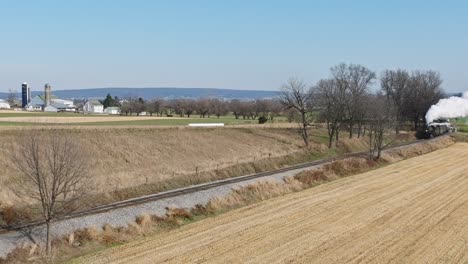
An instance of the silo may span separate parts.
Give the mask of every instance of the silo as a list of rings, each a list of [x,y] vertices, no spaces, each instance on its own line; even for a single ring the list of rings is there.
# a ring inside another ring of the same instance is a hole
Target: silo
[[[28,83],[24,82],[22,85],[22,106],[23,108],[27,106],[31,99],[30,90]]]
[[[51,85],[49,84],[45,84],[44,93],[44,100],[45,106],[49,106],[51,102]]]

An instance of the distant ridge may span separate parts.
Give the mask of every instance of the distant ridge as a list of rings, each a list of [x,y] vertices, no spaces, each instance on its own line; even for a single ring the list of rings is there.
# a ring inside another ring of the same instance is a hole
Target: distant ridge
[[[275,91],[245,90],[224,89],[212,88],[178,88],[172,87],[150,88],[95,88],[85,89],[63,90],[53,90],[52,86],[52,94],[60,98],[67,99],[79,99],[104,98],[109,93],[113,96],[117,96],[120,98],[131,96],[136,97],[141,97],[145,99],[160,98],[170,99],[183,98],[188,98],[192,99],[205,98],[234,99],[239,99],[243,100],[272,98],[278,96],[279,92]],[[6,98],[9,93],[2,92],[0,95],[1,98]],[[40,91],[32,91],[32,95],[41,94],[43,93]]]

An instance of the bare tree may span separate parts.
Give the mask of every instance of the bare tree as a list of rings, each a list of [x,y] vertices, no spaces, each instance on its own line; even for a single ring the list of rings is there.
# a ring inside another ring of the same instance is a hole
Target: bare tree
[[[188,100],[183,100],[184,110],[186,115],[190,118],[190,117],[194,112],[196,107],[196,103],[195,101],[191,99],[186,99]]]
[[[138,99],[132,102],[133,108],[137,115],[138,116],[143,112],[144,112],[147,107],[146,108],[146,103],[143,98],[139,97]]]
[[[369,158],[376,160],[380,159],[382,150],[391,143],[385,144],[385,137],[389,132],[393,130],[395,123],[396,119],[395,110],[392,100],[389,98],[379,93],[379,94],[370,97],[367,101],[367,118],[369,129],[368,133],[369,141]]]
[[[317,85],[316,90],[317,96],[318,106],[320,113],[320,117],[326,123],[329,140],[328,147],[332,148],[334,138],[338,142],[339,135],[339,131],[341,127],[346,120],[345,110],[348,104],[348,96],[346,86],[339,83],[334,79],[328,79],[326,80],[320,80]]]
[[[384,71],[381,77],[381,89],[384,94],[391,100],[395,108],[396,122],[395,130],[397,134],[399,134],[399,130],[403,120],[404,116],[404,108],[405,100],[409,100],[408,99],[411,93],[411,80],[410,76],[408,72],[404,70],[399,69],[397,70],[388,70]]]
[[[162,117],[166,112],[166,108],[168,108],[168,104],[164,99],[160,98],[158,98],[154,99],[155,102],[158,106],[158,113],[157,111],[158,116]]]
[[[89,176],[86,156],[79,145],[68,136],[66,134],[55,131],[45,135],[36,132],[30,133],[21,140],[19,146],[11,155],[11,159],[18,172],[18,185],[17,192],[24,197],[28,197],[39,202],[42,214],[42,218],[46,224],[46,253],[51,254],[51,237],[50,233],[52,222],[59,217],[70,213],[78,209],[78,201],[89,192],[91,178]]]
[[[7,101],[10,105],[11,106],[13,107],[16,103],[18,99],[16,91],[10,89],[8,93]]]
[[[209,108],[210,108],[209,112],[215,115],[216,115],[217,118],[221,118],[219,117],[225,115],[228,113],[227,103],[218,99],[210,99],[209,102]]]
[[[307,88],[306,84],[301,80],[294,78],[290,78],[285,85],[283,85],[281,89],[280,100],[285,107],[289,109],[295,109],[301,115],[300,122],[300,133],[306,146],[308,146],[309,142],[308,128],[313,121],[312,117],[313,103],[312,101],[313,97],[313,88]]]
[[[209,118],[210,111],[209,113],[210,108],[210,104],[208,99],[199,99],[196,104],[196,110],[199,115],[200,115],[200,118],[205,118],[207,115]]]
[[[364,108],[364,99],[369,93],[369,87],[372,83],[372,81],[376,78],[376,74],[372,71],[362,65],[350,64],[346,66],[348,73],[347,75],[348,77],[347,85],[349,90],[349,98],[347,106],[347,116],[349,128],[349,137],[352,138],[355,124],[359,124],[359,132],[358,136],[360,136],[360,129],[362,125],[362,119]]]
[[[146,107],[146,111],[148,111],[152,117],[153,113],[159,114],[160,110],[162,107],[162,105],[161,100],[157,99],[154,99],[148,102],[147,101]]]
[[[184,101],[181,99],[173,99],[175,100],[171,100],[169,103],[172,107],[174,109],[174,113],[180,116],[181,117],[183,117],[185,113],[184,105]]]
[[[124,98],[124,99],[121,106],[121,112],[124,112],[126,116],[127,115],[130,114],[131,116],[134,112],[135,113],[139,114],[138,109],[138,98],[132,95],[129,95]]]
[[[408,119],[412,121],[415,129],[418,130],[421,123],[425,124],[425,115],[431,106],[439,101],[443,96],[443,91],[441,87],[442,81],[439,73],[432,71],[415,71],[411,76],[410,87],[411,85],[410,91],[404,103],[404,112]]]
[[[283,105],[277,100],[270,100],[269,107],[269,118],[272,122],[275,117],[280,116],[280,115],[284,109]]]
[[[241,106],[242,102],[241,101],[237,99],[234,99],[230,101],[229,106],[229,110],[232,112],[235,117],[235,119],[239,119],[239,116],[241,116]]]

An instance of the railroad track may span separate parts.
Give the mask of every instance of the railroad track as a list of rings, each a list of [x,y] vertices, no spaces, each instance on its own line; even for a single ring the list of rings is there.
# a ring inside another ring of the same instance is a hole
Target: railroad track
[[[224,185],[241,182],[253,179],[259,178],[293,170],[316,166],[353,157],[368,157],[368,151],[364,151],[362,152],[356,152],[330,158],[318,160],[310,162],[298,164],[275,170],[242,176],[226,179],[200,184],[182,188],[166,191],[134,198],[99,206],[84,210],[75,212],[71,214],[57,218],[54,222],[90,215],[102,213],[125,207],[146,203],[152,201],[193,193]],[[45,224],[43,221],[37,221],[26,224],[0,228],[0,234],[14,231],[30,229]],[[440,136],[440,137],[424,140],[418,140],[408,143],[402,144],[385,150],[389,150],[417,144],[434,140],[446,136]]]

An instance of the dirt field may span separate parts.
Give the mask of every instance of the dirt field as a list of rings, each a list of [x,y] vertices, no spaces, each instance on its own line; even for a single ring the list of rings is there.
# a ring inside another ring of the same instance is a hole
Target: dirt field
[[[203,262],[216,263],[415,263],[468,263],[468,162],[468,143],[459,143],[454,146],[366,173],[342,179],[304,191],[280,197],[184,226],[177,230],[161,234],[85,257],[75,261],[82,263],[197,263]]]

